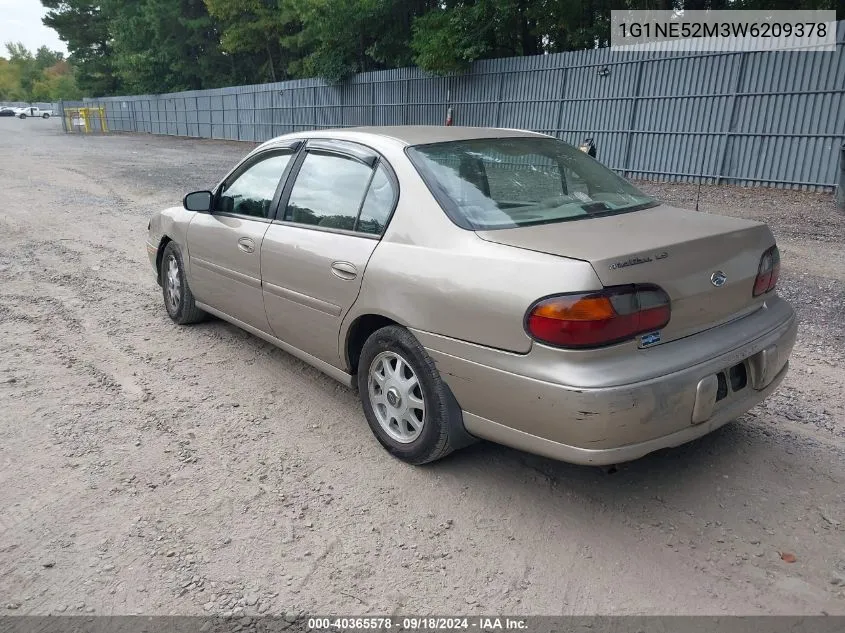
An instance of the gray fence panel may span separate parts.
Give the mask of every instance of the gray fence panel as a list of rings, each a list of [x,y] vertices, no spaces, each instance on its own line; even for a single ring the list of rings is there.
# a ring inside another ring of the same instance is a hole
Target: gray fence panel
[[[239,134],[238,115],[237,107],[238,103],[237,98],[237,92],[233,92],[224,93],[222,97],[223,119],[223,138],[230,140],[240,140]],[[233,89],[226,89],[231,91]]]
[[[211,106],[211,97],[207,96],[197,96],[195,99],[195,104],[197,120],[199,127],[199,136],[204,137],[211,137],[211,125],[212,121]]]
[[[273,118],[273,91],[269,89],[258,91],[254,93],[254,136],[256,141],[264,141],[274,137]]]
[[[191,137],[196,137],[200,136],[199,131],[199,114],[197,106],[197,96],[186,97],[186,110],[185,114],[186,118],[187,135]]]
[[[211,138],[220,139],[225,138],[223,125],[224,121],[223,112],[223,98],[222,94],[213,94],[209,96],[209,110],[211,126]]]
[[[236,138],[239,140],[252,141],[256,141],[254,124],[255,122],[255,92],[247,92],[234,94],[235,114],[238,129]]]
[[[188,128],[186,106],[187,97],[182,97],[174,100],[174,104],[176,127],[176,134],[180,136],[188,136]]]
[[[839,22],[835,53],[623,53],[598,49],[540,56],[479,61],[466,74],[448,77],[430,76],[413,67],[361,74],[338,86],[311,79],[170,94],[85,100],[88,105],[104,104],[110,130],[260,142],[285,133],[333,127],[368,125],[443,125],[451,107],[454,124],[524,128],[551,134],[575,145],[590,136],[598,146],[598,158],[613,169],[632,177],[691,182],[729,182],[743,185],[829,189],[835,185],[839,149],[845,140],[845,22]],[[37,104],[60,112],[61,105]]]

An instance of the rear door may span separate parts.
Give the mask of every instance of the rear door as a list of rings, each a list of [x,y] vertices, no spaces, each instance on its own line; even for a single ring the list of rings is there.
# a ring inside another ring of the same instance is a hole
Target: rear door
[[[298,160],[284,193],[277,217],[267,230],[261,249],[261,262],[263,297],[269,324],[275,336],[293,346],[335,366],[341,365],[338,338],[341,320],[357,298],[366,266],[381,236],[398,198],[398,188],[392,170],[370,149],[354,143],[320,140],[310,142]]]
[[[190,223],[187,234],[187,243],[189,255],[189,282],[196,299],[246,324],[268,332],[269,327],[264,308],[261,290],[260,247],[280,197],[283,178],[294,154],[294,148],[268,150],[250,158],[237,168],[217,189],[211,213],[197,213]]]

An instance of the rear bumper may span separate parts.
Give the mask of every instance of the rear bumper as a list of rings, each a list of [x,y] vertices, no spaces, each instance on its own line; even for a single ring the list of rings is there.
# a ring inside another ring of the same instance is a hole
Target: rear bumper
[[[562,363],[558,382],[525,374],[548,371],[547,362],[540,368],[531,367],[547,353],[516,355],[463,344],[450,346],[442,337],[416,332],[460,403],[466,428],[473,435],[527,451],[574,463],[601,465],[633,460],[661,448],[676,446],[705,435],[741,415],[770,395],[784,378],[797,332],[797,321],[790,305],[774,297],[769,307],[743,319],[663,346],[658,354],[639,352],[639,381],[633,370],[624,374],[624,383],[605,386],[580,386],[570,378],[585,377],[582,366],[570,371]],[[717,400],[717,375],[739,365],[746,377],[746,386],[733,390],[727,380],[727,393]],[[476,350],[475,359],[470,352],[457,356],[454,352]],[[658,376],[662,366],[670,370]],[[679,368],[677,358],[685,359]]]
[[[787,372],[788,363],[764,390],[754,390],[750,397],[738,400],[722,408],[705,422],[694,425],[687,424],[681,429],[669,434],[641,442],[608,448],[594,449],[569,445],[528,433],[464,412],[464,424],[468,432],[475,436],[528,452],[571,463],[597,466],[617,464],[637,459],[660,449],[678,446],[708,434],[735,419],[766,398],[777,388]]]

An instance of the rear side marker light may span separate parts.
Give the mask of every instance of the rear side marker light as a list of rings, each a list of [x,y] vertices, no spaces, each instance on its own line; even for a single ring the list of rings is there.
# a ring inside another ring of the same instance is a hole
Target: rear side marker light
[[[536,341],[564,348],[594,348],[630,340],[640,334],[661,329],[669,322],[671,313],[670,300],[666,292],[657,286],[649,284],[609,287],[597,292],[554,295],[540,300],[529,308],[525,321],[526,332]]]
[[[777,246],[773,246],[765,251],[761,257],[757,277],[756,277],[752,296],[756,297],[774,289],[778,280],[780,269],[780,256]]]

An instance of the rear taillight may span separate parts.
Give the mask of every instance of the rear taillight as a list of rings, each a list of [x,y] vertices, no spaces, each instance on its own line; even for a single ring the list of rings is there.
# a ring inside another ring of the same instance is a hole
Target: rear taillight
[[[597,292],[557,295],[540,300],[529,309],[526,318],[526,330],[531,337],[540,342],[567,348],[583,348],[598,347],[628,340],[639,334],[663,328],[669,322],[671,313],[670,300],[666,292],[655,285],[628,285],[607,288]]]
[[[774,289],[778,280],[780,269],[780,256],[777,246],[773,246],[765,251],[761,258],[753,291],[753,296],[758,296]]]

